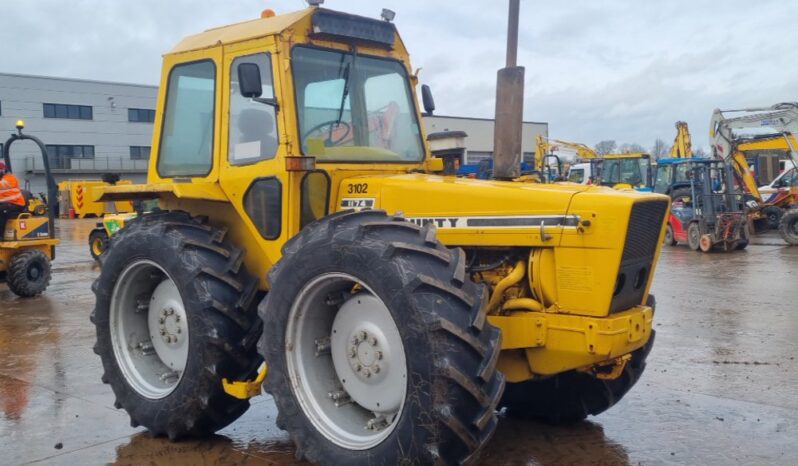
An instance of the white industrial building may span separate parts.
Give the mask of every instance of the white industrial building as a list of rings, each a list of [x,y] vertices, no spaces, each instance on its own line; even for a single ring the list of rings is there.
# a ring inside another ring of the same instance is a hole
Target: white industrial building
[[[23,119],[26,124],[25,131],[40,138],[48,147],[50,161],[57,181],[68,179],[100,179],[104,173],[117,173],[126,179],[143,182],[145,178],[150,149],[158,86],[152,86],[63,78],[0,73],[0,144],[3,144],[15,127],[16,120]],[[34,192],[45,191],[42,162],[37,147],[30,141],[15,142],[11,149],[12,167],[19,178]]]
[[[467,148],[464,164],[477,164],[481,160],[491,157],[493,153],[494,123],[493,119],[465,117],[430,115],[424,115],[423,120],[427,133],[446,131],[464,131],[468,135],[465,142]],[[535,140],[538,133],[548,138],[548,123],[542,122],[523,122],[523,133],[522,148],[524,161],[532,163],[536,151]]]
[[[158,90],[156,86],[17,74],[0,73],[0,145],[14,129],[17,119],[23,119],[26,123],[25,131],[40,138],[48,147],[50,162],[57,182],[67,179],[100,179],[106,173],[116,173],[135,182],[144,182],[150,154],[154,115]],[[431,115],[424,115],[423,120],[428,133],[443,131],[463,131],[467,132],[465,164],[475,164],[493,154],[493,119]],[[12,169],[33,193],[46,191],[42,162],[36,147],[31,141],[16,142],[11,151]],[[525,161],[531,161],[535,151],[535,136],[539,134],[548,135],[548,124],[540,122],[524,122],[522,147]]]

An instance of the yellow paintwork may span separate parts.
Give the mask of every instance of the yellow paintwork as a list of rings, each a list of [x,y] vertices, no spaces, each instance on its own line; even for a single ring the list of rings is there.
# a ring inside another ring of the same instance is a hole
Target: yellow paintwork
[[[506,329],[505,345],[511,342],[500,358],[500,367],[512,375],[512,381],[590,365],[622,356],[648,341],[648,330],[632,341],[625,341],[624,326],[632,318],[650,327],[651,312],[637,308],[607,317],[623,250],[631,208],[635,203],[668,197],[593,186],[468,179],[430,174],[442,170],[442,161],[431,158],[425,141],[425,160],[414,163],[342,163],[329,161],[340,150],[309,142],[310,150],[316,153],[316,168],[330,177],[329,213],[343,208],[344,200],[370,199],[375,207],[394,213],[400,212],[413,223],[440,223],[437,235],[448,246],[522,248],[530,259],[521,272],[522,279],[497,299],[503,303],[490,317]],[[281,246],[300,229],[300,183],[305,173],[285,170],[287,157],[301,156],[290,54],[294,44],[308,44],[340,50],[350,50],[346,43],[308,36],[313,9],[212,29],[186,39],[164,56],[147,185],[104,187],[99,201],[157,198],[162,208],[186,210],[196,215],[207,215],[212,223],[226,227],[229,239],[247,252],[244,260],[249,272],[260,278],[261,289],[268,289],[267,272],[281,256]],[[216,66],[215,118],[213,131],[212,168],[206,176],[174,179],[160,177],[157,166],[169,72],[175,65],[200,60],[212,60]],[[276,116],[279,144],[275,158],[246,165],[230,165],[227,155],[229,118],[229,74],[234,58],[263,51],[271,53],[274,91],[280,109]],[[244,210],[243,198],[254,178],[274,176],[282,183],[282,229],[277,239],[264,240]],[[585,221],[576,226],[477,227],[445,224],[451,218],[534,216],[561,216],[568,214]],[[390,49],[359,43],[357,54],[388,57],[402,62],[414,87],[416,83],[405,47],[397,34]],[[544,345],[537,342],[540,331],[526,329],[527,320],[543,319]],[[497,315],[516,306],[545,310],[508,317]],[[353,148],[347,154],[357,153],[365,160],[375,149]],[[665,218],[659,236],[661,245]],[[645,286],[651,286],[652,271]],[[519,362],[526,372],[515,369]],[[312,211],[322,210],[315,203]]]
[[[100,190],[106,188],[111,188],[113,187],[102,181],[94,180],[67,180],[59,183],[58,188],[62,198],[68,198],[68,206],[74,209],[77,218],[83,218],[90,216],[101,217],[107,213],[124,212],[133,212],[133,206],[129,200],[120,200],[112,203],[98,202],[98,198],[100,195]],[[133,181],[127,180],[122,180],[117,183],[117,186],[122,186],[131,185]]]
[[[675,138],[674,143],[671,148],[669,155],[670,158],[690,158],[693,156],[691,144],[691,138],[687,122],[679,121],[675,125],[677,130],[677,134]]]
[[[771,137],[748,140],[742,139],[735,141],[733,145],[732,161],[732,165],[742,179],[748,192],[759,202],[763,201],[761,194],[753,174],[750,170],[746,156],[746,152],[751,151],[763,151],[767,150],[774,151],[784,151],[791,154],[793,150],[798,150],[798,142],[793,134],[790,133],[786,134],[776,134]],[[786,207],[792,202],[790,197],[785,199],[786,204],[781,207]],[[794,196],[798,199],[798,189],[791,188]]]
[[[502,330],[502,350],[524,350],[526,354],[526,365],[509,363],[506,367],[500,367],[510,382],[522,381],[537,375],[550,375],[605,362],[630,353],[644,345],[650,337],[654,311],[648,306],[639,306],[630,310],[601,318],[588,318],[548,312],[518,312],[508,316],[488,316],[488,321]]]
[[[255,379],[251,381],[230,381],[224,377],[222,380],[223,389],[227,394],[239,399],[248,399],[258,395],[261,393],[262,384],[268,372],[268,367],[264,362],[259,369],[258,373]]]

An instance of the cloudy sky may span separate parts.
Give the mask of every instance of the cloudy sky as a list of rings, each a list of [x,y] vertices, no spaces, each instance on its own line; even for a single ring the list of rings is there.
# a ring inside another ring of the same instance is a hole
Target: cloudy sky
[[[794,54],[798,33],[793,21],[798,13],[798,1],[685,0],[658,1],[522,0],[519,63],[526,67],[525,119],[550,122],[550,136],[593,144],[604,138],[651,147],[657,137],[670,144],[675,134],[674,121],[688,121],[695,145],[707,148],[707,128],[712,109],[764,105],[797,99],[798,69]],[[210,27],[253,18],[266,6],[283,13],[304,7],[304,0],[28,0],[3,7],[0,34],[3,72],[50,75],[151,84],[159,82],[160,55],[184,36]],[[504,64],[507,0],[378,0],[326,0],[327,7],[378,18],[382,6],[398,12],[395,21],[409,49],[414,66],[422,68],[421,81],[432,86],[439,114],[485,117],[494,115],[495,71]]]

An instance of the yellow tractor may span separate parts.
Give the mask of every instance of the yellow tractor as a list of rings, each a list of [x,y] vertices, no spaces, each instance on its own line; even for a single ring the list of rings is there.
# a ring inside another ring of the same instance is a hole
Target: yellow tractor
[[[459,464],[473,460],[494,432],[501,406],[512,416],[570,423],[607,410],[626,394],[640,377],[653,342],[654,299],[649,295],[670,201],[660,195],[573,184],[542,184],[509,179],[476,180],[443,175],[443,162],[430,156],[414,91],[417,83],[403,42],[391,22],[314,7],[278,16],[267,10],[258,19],[209,30],[183,39],[164,58],[147,184],[105,187],[98,201],[157,199],[161,208],[128,221],[110,240],[94,290],[97,301],[92,315],[104,376],[132,423],[173,439],[211,434],[238,419],[264,387],[278,408],[277,426],[289,432],[300,457],[319,464]],[[433,106],[429,88],[422,87],[424,107]],[[520,160],[500,164],[518,169]]]
[[[55,237],[55,225],[53,200],[56,199],[56,187],[50,171],[46,148],[42,141],[36,137],[23,133],[24,123],[21,119],[16,125],[17,133],[12,135],[3,146],[3,158],[10,172],[12,168],[10,154],[11,147],[14,142],[28,140],[33,142],[40,148],[48,186],[48,204],[46,208],[47,217],[35,216],[36,212],[29,210],[20,214],[15,218],[8,220],[0,238],[0,283],[5,282],[11,291],[21,297],[32,297],[43,293],[49,284],[51,276],[51,262],[55,256],[55,248],[59,241]]]

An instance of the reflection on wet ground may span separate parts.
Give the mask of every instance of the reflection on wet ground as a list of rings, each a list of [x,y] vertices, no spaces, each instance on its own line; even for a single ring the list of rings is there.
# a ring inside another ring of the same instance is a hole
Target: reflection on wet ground
[[[795,313],[798,296],[798,248],[784,247],[776,236],[764,236],[742,253],[705,255],[681,247],[665,248],[653,287],[659,301],[655,323],[658,334],[646,374],[627,397],[607,413],[571,427],[554,427],[504,418],[480,461],[485,465],[543,465],[798,464],[798,366],[794,352],[798,323]],[[87,237],[93,221],[63,221],[53,283],[44,297],[23,301],[13,297],[3,284],[0,289],[0,464],[186,464],[251,465],[296,464],[289,437],[274,425],[276,410],[269,396],[254,398],[252,407],[243,417],[213,438],[174,443],[150,436],[140,428],[131,428],[126,413],[114,409],[111,390],[100,382],[100,361],[93,353],[94,330],[88,319],[94,302],[89,286],[99,271],[88,256]]]

